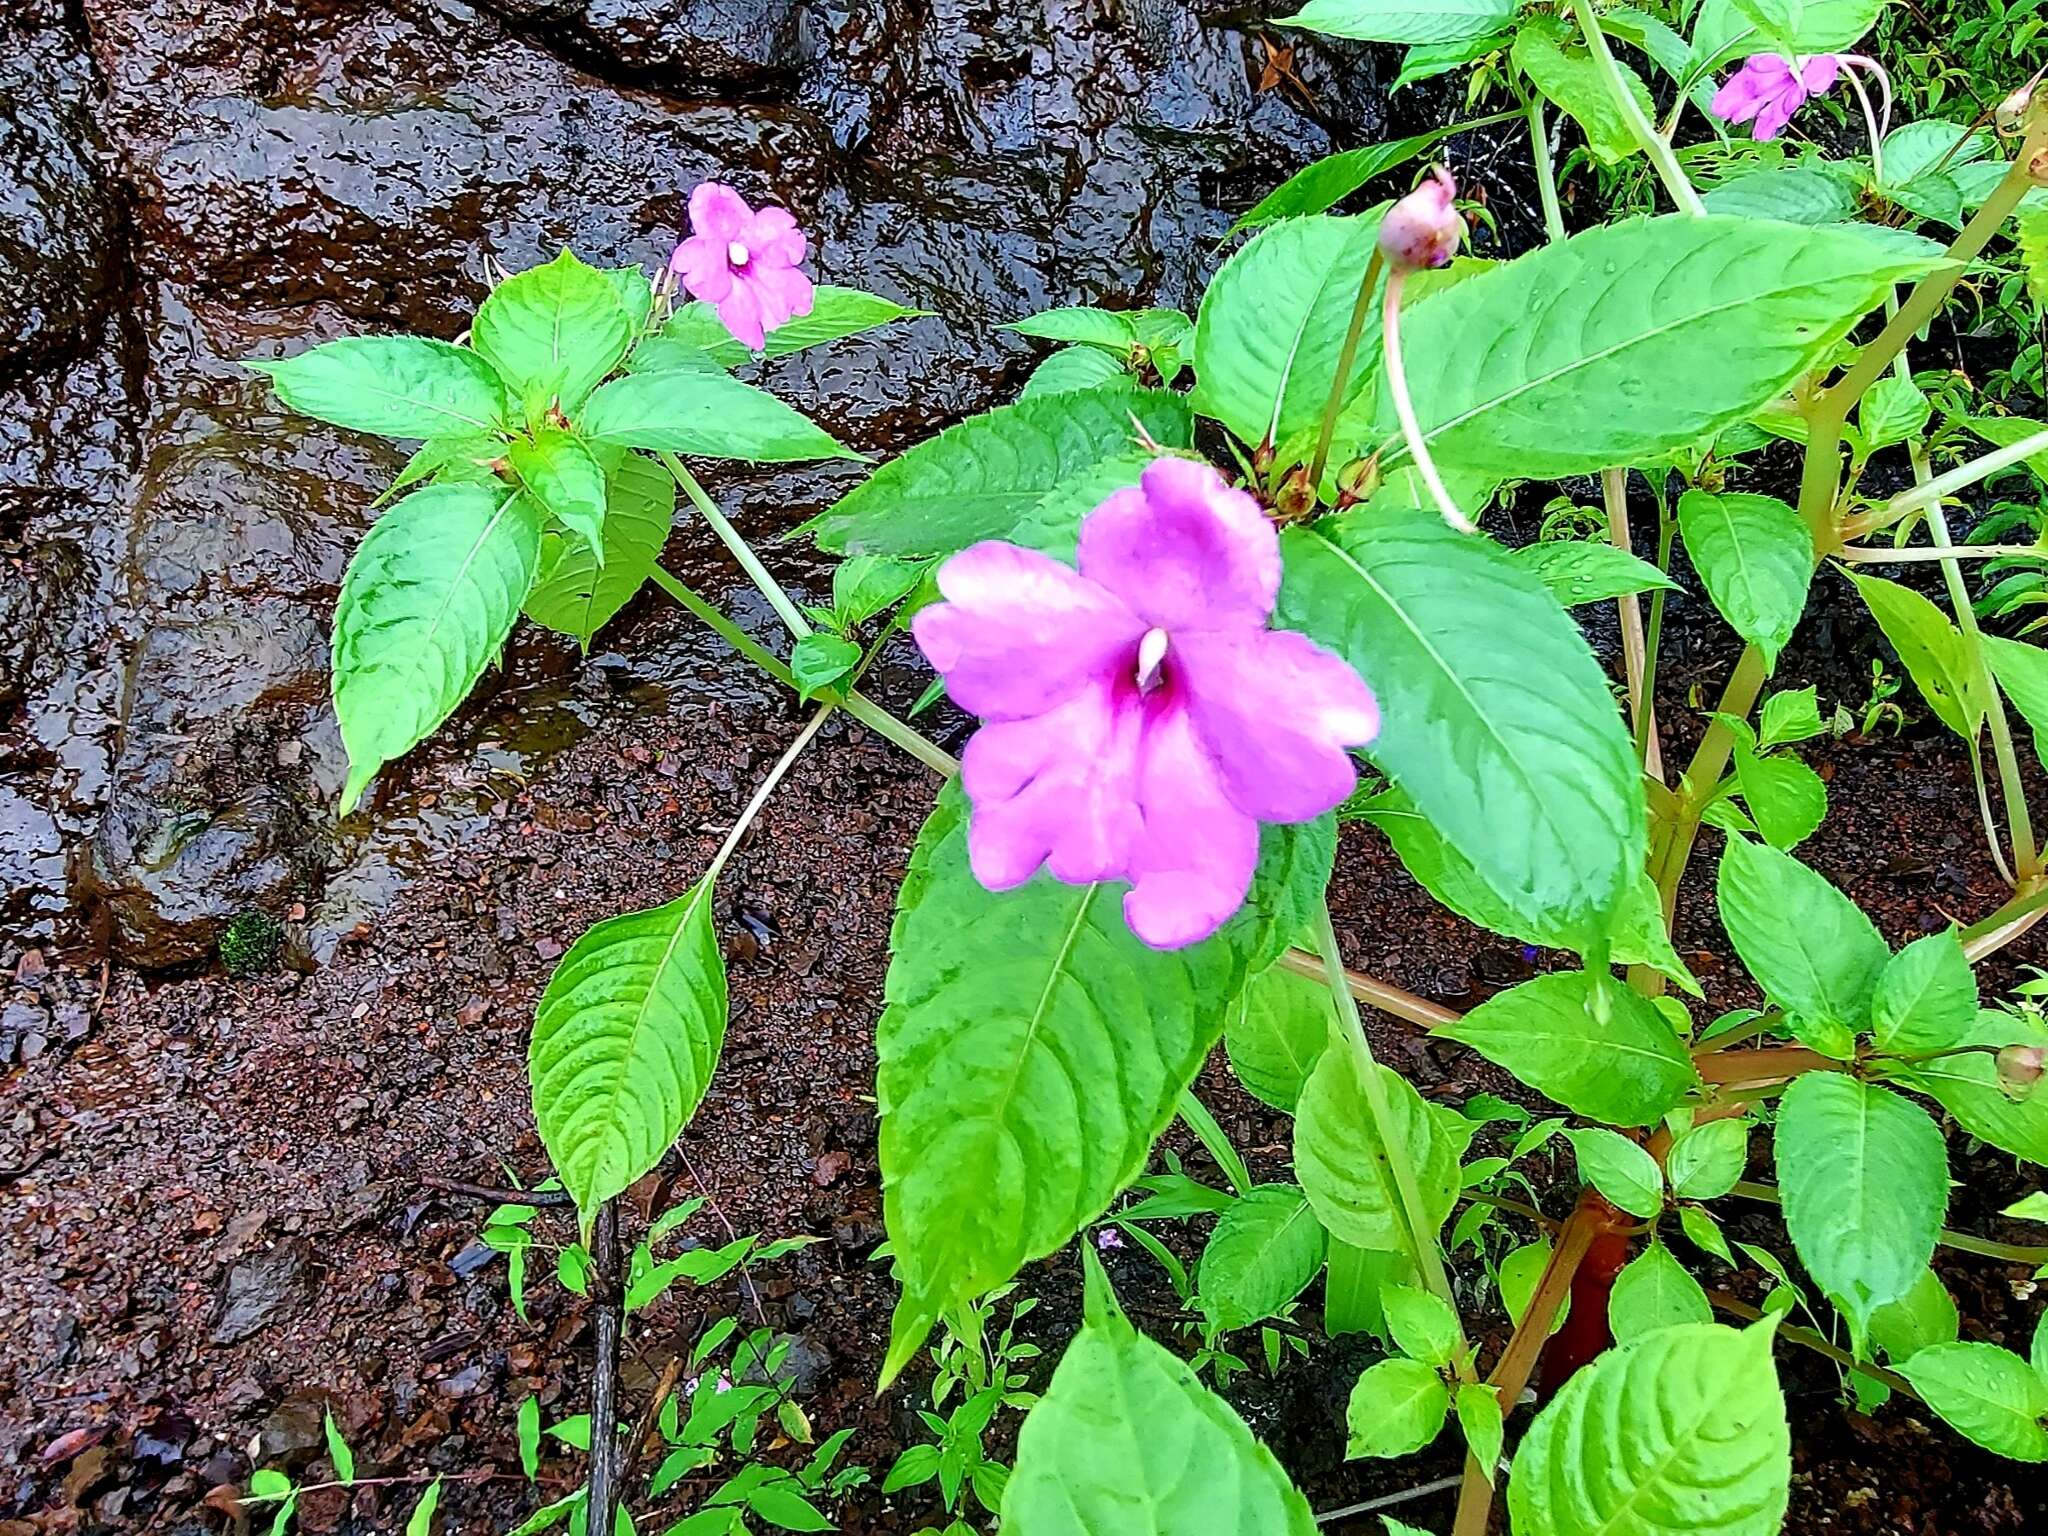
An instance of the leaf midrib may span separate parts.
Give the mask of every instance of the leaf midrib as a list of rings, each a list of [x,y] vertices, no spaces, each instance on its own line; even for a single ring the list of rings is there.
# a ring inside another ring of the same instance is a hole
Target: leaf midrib
[[[1532,376],[1510,390],[1480,402],[1438,426],[1424,428],[1424,440],[1430,442],[1537,389],[1631,349],[1690,326],[1710,321],[1718,316],[1820,286],[1822,281],[1844,281],[1853,274],[1836,274],[1829,278],[1789,283],[1709,305],[1643,331],[1638,331],[1608,346],[1575,356],[1569,363]]]
[[[1324,532],[1314,533],[1375,593],[1436,666],[1470,710],[1525,793],[1537,806],[1538,817],[1558,847],[1570,847],[1564,828],[1550,816],[1548,797],[1539,793],[1536,783],[1526,772],[1519,756],[1457,673],[1403,607],[1348,550]]]

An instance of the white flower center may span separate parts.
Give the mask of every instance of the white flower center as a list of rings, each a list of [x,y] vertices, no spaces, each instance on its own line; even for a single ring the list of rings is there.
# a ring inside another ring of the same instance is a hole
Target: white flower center
[[[738,241],[731,241],[728,247],[728,256],[730,264],[734,266],[745,266],[750,259],[750,252],[744,244]]]
[[[1149,691],[1157,685],[1169,646],[1169,635],[1163,628],[1155,627],[1148,630],[1142,638],[1138,649],[1136,682],[1141,691]]]

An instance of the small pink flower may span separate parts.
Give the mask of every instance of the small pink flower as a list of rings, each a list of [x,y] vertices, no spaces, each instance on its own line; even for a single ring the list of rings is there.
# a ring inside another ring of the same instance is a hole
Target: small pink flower
[[[1125,1244],[1121,1234],[1113,1227],[1105,1227],[1098,1230],[1094,1238],[1098,1249],[1105,1251],[1123,1249]]]
[[[692,295],[715,306],[723,324],[735,339],[754,351],[763,349],[767,332],[813,309],[813,283],[797,268],[807,252],[807,239],[787,210],[775,206],[753,211],[732,188],[708,181],[694,189],[689,200],[690,237],[679,243],[668,264]]]
[[[1826,54],[1790,60],[1775,54],[1760,54],[1749,57],[1739,71],[1725,82],[1712,100],[1711,111],[1732,124],[1754,121],[1753,136],[1759,140],[1775,139],[1809,98],[1827,92],[1837,80],[1842,62],[1838,55]]]
[[[1400,201],[1382,218],[1377,241],[1384,256],[1399,271],[1444,267],[1453,259],[1467,229],[1455,207],[1456,183],[1448,169],[1437,165],[1423,183]]]
[[[1077,569],[1000,540],[980,543],[948,559],[937,576],[944,602],[918,612],[912,630],[958,704],[986,721],[965,750],[961,781],[973,807],[968,850],[976,878],[995,892],[1017,887],[1044,865],[1063,882],[1130,881],[1123,912],[1134,934],[1153,948],[1173,949],[1207,937],[1243,904],[1257,863],[1260,822],[1307,822],[1343,801],[1356,785],[1347,748],[1371,741],[1380,723],[1373,695],[1348,664],[1297,633],[1266,628],[1282,576],[1277,532],[1254,501],[1207,465],[1165,456],[1145,468],[1140,485],[1115,492],[1082,521]]]

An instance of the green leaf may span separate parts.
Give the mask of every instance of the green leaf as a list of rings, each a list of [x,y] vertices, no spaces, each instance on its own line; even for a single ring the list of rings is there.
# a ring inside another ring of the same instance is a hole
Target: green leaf
[[[2048,1191],[2036,1190],[2001,1210],[2001,1214],[2013,1218],[2048,1223]]]
[[[1896,1367],[1933,1410],[1962,1435],[1999,1455],[2023,1462],[2048,1462],[2048,1381],[2017,1354],[1989,1343],[1951,1342],[1926,1348]]]
[[[2018,217],[2016,239],[2029,298],[2038,310],[2048,309],[2048,208],[2033,206],[2023,208]]]
[[[293,1484],[288,1476],[274,1468],[259,1468],[250,1473],[250,1493],[254,1498],[273,1499],[284,1497],[292,1492]]]
[[[334,621],[331,649],[333,697],[350,763],[339,812],[347,816],[378,769],[427,737],[454,711],[498,656],[535,576],[539,555],[541,513],[530,499],[508,488],[449,483],[417,491],[388,509],[364,537],[345,573]]]
[[[1796,32],[1786,46],[1798,55],[1842,51],[1862,37],[1874,23],[1887,0],[1806,0],[1800,8]],[[1694,57],[1705,70],[1715,68],[1730,57],[1769,50],[1754,17],[1744,14],[1737,0],[1703,0],[1694,23]]]
[[[798,530],[812,535],[822,549],[835,553],[864,552],[904,557],[949,555],[982,539],[1007,537],[1039,504],[1070,481],[1111,460],[1127,460],[1137,451],[1139,426],[1165,448],[1187,448],[1192,442],[1192,417],[1184,399],[1166,392],[1101,388],[1024,400],[960,422],[880,467],[867,480]]]
[[[1442,140],[1465,130],[1463,124],[1450,124],[1426,133],[1383,143],[1367,145],[1325,156],[1291,176],[1235,222],[1225,237],[1281,220],[1324,213],[1374,178],[1418,157]]]
[[[1804,9],[1803,0],[1733,0],[1736,9],[1762,31],[1764,40],[1782,48],[1787,52],[1794,52]]]
[[[540,1407],[538,1394],[530,1394],[519,1403],[516,1419],[517,1444],[522,1471],[529,1481],[537,1480],[540,1437]]]
[[[1216,1329],[1239,1329],[1276,1314],[1306,1288],[1323,1265],[1326,1237],[1301,1190],[1291,1185],[1262,1185],[1251,1190],[1223,1213],[1204,1248],[1196,1277],[1200,1308]]]
[[[1851,232],[1720,216],[1671,215],[1591,229],[1479,274],[1418,304],[1404,320],[1403,347],[1416,412],[1425,435],[1442,462],[1524,478],[1562,478],[1687,448],[1756,413],[1817,363],[1899,282],[1920,276],[1935,264],[1923,256],[1886,250]],[[1487,357],[1486,367],[1470,365],[1476,349]]]
[[[793,647],[790,666],[798,686],[800,698],[807,700],[832,687],[850,674],[860,661],[862,653],[859,644],[838,636],[819,631],[801,637]]]
[[[1818,712],[1816,687],[1810,685],[1801,689],[1776,691],[1765,700],[1761,713],[1760,746],[1765,748],[1801,742],[1823,734],[1826,728]]]
[[[491,434],[503,425],[508,409],[504,385],[489,363],[474,351],[437,340],[410,336],[343,338],[287,359],[246,362],[246,366],[269,377],[282,403],[298,413],[355,430],[402,438],[470,437]]]
[[[1826,784],[1813,769],[1789,754],[1761,755],[1738,744],[1734,757],[1735,783],[1758,832],[1772,847],[1788,852],[1819,828],[1827,811]]]
[[[1361,1065],[1353,1049],[1328,1049],[1317,1063],[1299,1100],[1293,1138],[1296,1171],[1312,1207],[1333,1238],[1359,1247],[1407,1254],[1412,1247],[1396,1182],[1367,1101]],[[1453,1207],[1460,1184],[1458,1162],[1460,1149],[1437,1113],[1406,1080],[1385,1066],[1375,1066],[1388,1100],[1393,1123],[1391,1131],[1413,1166],[1429,1230],[1420,1236],[1432,1241]]]
[[[1205,291],[1196,322],[1194,353],[1197,381],[1192,403],[1198,414],[1220,421],[1246,445],[1280,441],[1320,426],[1365,271],[1376,248],[1378,219],[1316,216],[1290,220],[1262,231],[1226,262]],[[1371,305],[1342,398],[1347,406],[1371,388],[1379,354],[1378,305]]]
[[[1872,1005],[1872,1020],[1877,1048],[1886,1052],[1909,1053],[1944,1050],[1958,1042],[1974,1024],[1979,1007],[1975,977],[1954,927],[1915,941],[1890,958],[1878,979]]]
[[[1680,1206],[1678,1213],[1681,1230],[1695,1246],[1717,1258],[1730,1267],[1735,1267],[1736,1262],[1725,1237],[1715,1219],[1706,1210],[1693,1206]]]
[[[1932,1268],[1923,1271],[1903,1297],[1879,1307],[1872,1315],[1869,1339],[1894,1362],[1907,1360],[1924,1348],[1956,1340],[1959,1320],[1956,1304]]]
[[[1569,607],[1657,589],[1678,590],[1677,585],[1650,563],[1610,544],[1575,539],[1541,542],[1513,551],[1511,558],[1532,571],[1564,606]]]
[[[1483,881],[1475,865],[1450,847],[1400,790],[1389,789],[1366,801],[1360,815],[1386,833],[1405,869],[1441,903],[1469,921],[1507,937],[1538,946],[1588,952],[1605,928],[1615,964],[1646,964],[1668,976],[1697,997],[1701,988],[1670,944],[1656,887],[1645,872],[1639,870],[1616,910],[1597,921],[1551,920],[1516,913]]]
[[[1679,500],[1679,522],[1684,545],[1718,610],[1736,632],[1762,650],[1767,664],[1773,666],[1805,608],[1814,562],[1813,538],[1794,508],[1774,497],[1739,493],[1714,494],[1690,489]]]
[[[330,1461],[333,1467],[335,1480],[346,1486],[354,1484],[356,1473],[353,1453],[335,1421],[330,1407],[323,1412],[323,1432]]]
[[[1988,706],[1976,682],[1963,637],[1938,606],[1920,593],[1891,581],[1851,571],[1847,573],[1900,658],[1916,688],[1936,718],[1967,741],[1977,741]]]
[[[1749,1124],[1741,1118],[1724,1118],[1706,1122],[1689,1129],[1675,1138],[1666,1157],[1666,1174],[1674,1198],[1682,1200],[1714,1200],[1729,1193],[1746,1168]]]
[[[1415,1359],[1390,1358],[1365,1368],[1354,1385],[1347,1406],[1347,1459],[1409,1456],[1432,1443],[1441,1432],[1452,1398],[1439,1371]]]
[[[1556,19],[1532,18],[1518,29],[1510,58],[1542,94],[1580,125],[1595,160],[1610,167],[1640,151],[1638,142],[1617,101],[1607,73],[1585,48],[1564,46],[1570,30]],[[1646,116],[1655,117],[1655,104],[1642,80],[1626,65],[1617,62],[1618,73]]]
[[[1175,951],[1151,950],[1129,933],[1114,886],[1065,886],[1044,875],[1003,895],[984,890],[967,865],[965,798],[949,785],[919,838],[900,896],[877,1048],[885,1218],[903,1291],[884,1380],[901,1370],[939,1314],[1009,1280],[1024,1263],[1061,1247],[1141,1172],[1150,1148],[1221,1032],[1230,1002],[1252,973],[1276,959],[1328,877],[1334,841],[1329,821],[1266,831],[1265,856],[1248,905],[1207,940]]]
[[[1596,973],[1568,972],[1540,976],[1498,994],[1436,1033],[1470,1046],[1526,1083],[1579,1115],[1617,1125],[1651,1126],[1700,1082],[1689,1054],[1668,1023],[1640,995]],[[1604,1018],[1595,1013],[1596,987],[1604,994]]]
[[[1403,56],[1401,67],[1389,91],[1390,95],[1407,86],[1443,75],[1508,46],[1512,38],[1506,34],[1489,33],[1442,44],[1422,44],[1409,46]]]
[[[532,620],[575,639],[587,651],[596,633],[622,610],[654,571],[672,529],[677,490],[675,481],[663,467],[637,454],[625,454],[607,476],[604,521],[606,562],[600,567],[593,546],[578,534],[551,532],[543,536],[537,579],[525,602],[525,611]]]
[[[1646,861],[1645,815],[1632,743],[1601,668],[1578,630],[1539,583],[1489,540],[1457,534],[1432,511],[1376,506],[1282,534],[1284,576],[1277,617],[1350,661],[1377,693],[1385,723],[1368,754],[1520,920],[1548,926],[1604,923]]]
[[[404,1536],[429,1536],[440,1501],[443,1480],[437,1476],[428,1486],[415,1506],[406,1524]]]
[[[1664,1244],[1654,1240],[1615,1277],[1609,1304],[1610,1325],[1616,1341],[1623,1343],[1660,1328],[1690,1324],[1709,1324],[1713,1321],[1711,1305],[1701,1285],[1677,1260]]]
[[[1496,1278],[1503,1306],[1513,1324],[1520,1325],[1552,1256],[1552,1245],[1547,1237],[1540,1237],[1503,1255],[1498,1266]],[[1568,1313],[1570,1302],[1567,1294],[1550,1329],[1553,1333]]]
[[[1886,374],[1872,386],[1858,405],[1858,422],[1866,447],[1872,451],[1902,443],[1924,431],[1931,416],[1931,405],[1926,396],[1912,380]]]
[[[772,360],[897,321],[927,313],[863,291],[821,284],[815,288],[812,310],[806,315],[794,318],[767,334],[762,358]],[[755,357],[726,330],[714,307],[699,300],[678,310],[663,329],[662,336],[701,351],[722,368],[740,367]]]
[[[1854,219],[1859,208],[1855,180],[1827,165],[1801,165],[1745,172],[1731,177],[1703,195],[1703,202],[1710,213],[1765,219],[1808,225],[1844,224]]]
[[[604,562],[603,533],[606,511],[606,474],[586,446],[570,433],[546,427],[532,439],[520,438],[511,443],[506,454],[513,470],[531,498],[558,522],[575,533],[589,546],[598,567]]]
[[[1016,1463],[1001,1502],[1001,1524],[1006,1536],[1236,1536],[1315,1536],[1314,1516],[1275,1460],[1225,1402],[1202,1386],[1185,1362],[1138,1333],[1121,1313],[1091,1252],[1087,1254],[1088,1300],[1084,1326],[1065,1352],[1046,1392],[1018,1431]]]
[[[1720,864],[1716,892],[1722,923],[1739,957],[1772,1001],[1793,1014],[1859,1031],[1867,1024],[1876,983],[1889,958],[1889,950],[1871,922],[1835,886],[1785,853],[1730,835]]]
[[[1387,1325],[1397,1346],[1408,1356],[1432,1367],[1448,1367],[1458,1355],[1461,1334],[1459,1320],[1452,1308],[1436,1295],[1415,1285],[1389,1285],[1381,1295]]]
[[[669,904],[604,920],[585,932],[556,966],[538,1005],[528,1052],[536,1125],[565,1188],[575,1198],[586,1229],[597,1207],[652,1168],[686,1125],[706,1090],[724,1038],[727,1015],[726,979],[712,912],[709,878]]]
[[[513,275],[494,288],[477,310],[472,329],[472,344],[521,398],[540,390],[572,415],[598,384],[622,363],[636,329],[615,276],[594,270],[565,249],[553,262]]]
[[[1233,1071],[1249,1093],[1274,1108],[1292,1112],[1314,1066],[1328,1045],[1336,1020],[1331,996],[1326,984],[1276,965],[1252,978],[1231,1007],[1225,1025],[1224,1042]]]
[[[1340,38],[1393,43],[1443,43],[1500,32],[1514,16],[1515,0],[1311,0],[1297,13],[1277,19],[1281,23]]]
[[[1654,1159],[1640,1145],[1615,1132],[1599,1128],[1568,1129],[1564,1134],[1575,1150],[1580,1176],[1614,1205],[1647,1221],[1656,1217],[1663,1208],[1663,1175]]]
[[[1948,1199],[1946,1149],[1940,1132],[1925,1111],[1885,1089],[1832,1071],[1800,1075],[1780,1100],[1775,1132],[1775,1153],[1785,1222],[1804,1267],[1862,1331],[1876,1308],[1905,1295],[1929,1262]]]
[[[835,1529],[830,1521],[794,1488],[784,1485],[770,1484],[748,1491],[747,1502],[749,1509],[763,1520],[782,1529],[799,1532],[820,1532]]]
[[[777,397],[722,373],[674,370],[628,374],[599,388],[585,404],[577,425],[584,436],[593,441],[654,451],[764,463],[779,463],[831,458],[862,458]]]
[[[1986,663],[2001,690],[2033,731],[2036,754],[2048,768],[2048,651],[2031,644],[1984,634],[1980,638]]]
[[[603,270],[603,274],[610,284],[635,333],[645,328],[651,313],[653,295],[651,281],[641,268],[635,266]]]
[[[1047,310],[1002,327],[1033,338],[1105,349],[1126,358],[1138,340],[1137,331],[1130,313],[1083,306],[1072,306]]]
[[[1972,416],[1960,418],[1961,424],[1993,447],[2009,447],[2048,428],[2048,424],[2023,418],[2007,416]],[[2031,455],[2023,461],[2034,474],[2044,480],[2048,480],[2048,449]]]
[[[1093,346],[1069,346],[1052,353],[1034,368],[1020,392],[1020,399],[1092,389],[1132,378],[1125,365],[1109,352]]]
[[[581,1511],[587,1498],[587,1489],[579,1488],[569,1495],[539,1508],[511,1532],[509,1536],[535,1536],[570,1518]]]
[[[1463,1383],[1457,1387],[1454,1403],[1455,1411],[1472,1457],[1492,1484],[1501,1461],[1504,1444],[1504,1418],[1496,1388],[1480,1383]]]
[[[1690,1324],[1658,1330],[1617,1346],[1578,1372],[1537,1416],[1517,1450],[1508,1490],[1511,1527],[1517,1536],[1587,1536],[1681,1530],[1692,1536],[1776,1536],[1786,1512],[1791,1472],[1790,1434],[1771,1356],[1772,1324],[1760,1323],[1740,1331],[1713,1324]]]
[[[2037,1091],[2021,1101],[2012,1101],[2000,1087],[1994,1056],[1986,1051],[1940,1057],[1896,1070],[1896,1081],[1930,1094],[1973,1135],[2033,1163],[2048,1165],[2048,1091]],[[2003,1013],[1986,1011],[1959,1044],[1998,1046],[2019,1041],[2048,1045],[2048,1031]]]

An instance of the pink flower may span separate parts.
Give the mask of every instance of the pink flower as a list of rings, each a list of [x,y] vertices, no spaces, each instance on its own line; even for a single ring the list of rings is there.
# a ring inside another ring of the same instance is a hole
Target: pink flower
[[[1455,256],[1465,232],[1465,223],[1455,207],[1456,182],[1447,168],[1438,165],[1421,185],[1401,200],[1383,217],[1377,239],[1383,255],[1399,271],[1444,267]]]
[[[1244,903],[1258,857],[1259,823],[1309,821],[1341,802],[1356,785],[1347,748],[1373,739],[1379,716],[1372,694],[1348,664],[1299,634],[1266,628],[1282,576],[1278,535],[1257,504],[1207,465],[1163,456],[1144,469],[1140,485],[1115,492],[1082,521],[1076,570],[1038,552],[994,540],[951,557],[938,572],[944,602],[918,612],[912,630],[958,704],[987,721],[966,747],[961,780],[972,805],[969,858],[980,883],[998,892],[1024,883],[1043,865],[1066,883],[1130,881],[1123,912],[1134,934],[1153,948],[1173,949],[1207,937]]]
[[[1835,84],[1842,62],[1838,55],[1826,54],[1791,60],[1775,54],[1755,54],[1719,89],[1710,106],[1715,115],[1735,124],[1754,120],[1753,136],[1759,140],[1774,140],[1809,98],[1826,92]]]
[[[726,329],[747,348],[762,350],[767,332],[813,309],[813,283],[797,268],[806,255],[807,239],[787,210],[775,206],[753,211],[731,187],[707,181],[693,190],[688,204],[692,235],[677,246],[668,264],[692,295],[714,305]]]

